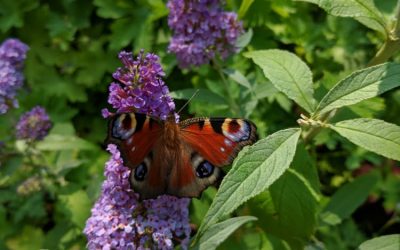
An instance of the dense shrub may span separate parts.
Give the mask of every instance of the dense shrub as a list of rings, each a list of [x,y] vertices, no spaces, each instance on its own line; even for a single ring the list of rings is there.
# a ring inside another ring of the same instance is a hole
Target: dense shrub
[[[400,49],[400,10],[395,0],[378,1],[256,0],[236,1],[196,0],[143,0],[47,1],[3,0],[0,6],[0,249],[98,249],[127,249],[134,247],[171,249],[175,247],[209,249],[337,249],[375,249],[386,246],[399,249],[400,153],[400,69],[398,53]],[[163,196],[151,201],[140,201],[128,183],[130,170],[121,165],[120,151],[104,144],[108,131],[106,118],[116,112],[138,111],[147,113],[163,121],[183,107],[174,118],[183,120],[192,116],[215,117],[240,117],[252,120],[257,126],[260,140],[240,152],[219,186],[206,189],[200,197],[192,199]]]

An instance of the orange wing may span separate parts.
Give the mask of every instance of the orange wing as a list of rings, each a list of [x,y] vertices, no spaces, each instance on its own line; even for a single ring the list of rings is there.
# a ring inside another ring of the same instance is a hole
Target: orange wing
[[[161,132],[161,127],[158,122],[145,114],[133,113],[125,113],[114,116],[111,120],[110,119],[108,136],[105,142],[116,144],[124,161],[125,165],[133,169],[143,162],[146,156],[149,155]]]
[[[251,121],[243,119],[219,118],[192,118],[184,121],[180,123],[182,139],[188,144],[205,159],[215,166],[222,166],[231,164],[233,160],[241,149],[245,146],[253,143],[257,140],[256,127]]]

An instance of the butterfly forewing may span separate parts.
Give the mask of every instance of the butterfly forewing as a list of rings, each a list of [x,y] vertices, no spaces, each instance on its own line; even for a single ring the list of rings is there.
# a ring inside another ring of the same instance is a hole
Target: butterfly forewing
[[[105,142],[109,143],[116,144],[124,161],[125,166],[132,168],[134,168],[144,161],[145,157],[149,154],[156,141],[159,139],[161,131],[161,125],[155,120],[143,114],[135,113],[123,113],[110,118],[108,136]]]
[[[233,160],[241,149],[245,146],[253,143],[257,140],[256,127],[251,121],[243,119],[227,118],[195,118],[186,120],[181,123],[182,138],[186,142],[197,152],[207,160],[217,167],[231,164]]]

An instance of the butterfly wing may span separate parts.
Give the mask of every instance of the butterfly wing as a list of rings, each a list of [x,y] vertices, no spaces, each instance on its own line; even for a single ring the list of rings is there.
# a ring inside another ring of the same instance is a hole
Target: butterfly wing
[[[160,170],[162,166],[158,166],[160,162],[154,160],[154,155],[158,153],[153,151],[155,146],[161,138],[162,126],[158,121],[144,114],[136,113],[124,113],[116,115],[110,119],[109,124],[108,136],[105,143],[111,143],[117,145],[123,159],[124,165],[132,169],[130,179],[132,185],[134,190],[140,193],[145,192],[142,190],[148,190],[148,192],[158,194],[164,192],[166,184],[164,179]],[[151,181],[147,181],[147,176],[151,176]]]
[[[107,142],[116,144],[126,165],[132,169],[130,179],[131,184],[134,190],[139,193],[142,199],[154,198],[162,194],[169,194],[181,197],[198,197],[207,186],[211,185],[222,177],[222,171],[219,167],[230,164],[242,147],[253,143],[256,139],[256,127],[249,120],[222,118],[197,118],[186,120],[178,124],[168,120],[162,124],[148,116],[136,113],[126,113],[114,116],[110,121]]]
[[[256,127],[252,122],[242,119],[220,118],[194,118],[183,121],[179,124],[180,128],[180,135],[182,147],[181,163],[171,170],[168,182],[168,193],[179,196],[195,197],[200,195],[203,190],[208,186],[216,182],[222,175],[222,171],[219,167],[230,164],[241,149],[245,146],[253,143],[257,140]]]
[[[244,146],[252,144],[257,140],[256,127],[251,121],[243,119],[225,118],[194,118],[184,121],[180,124],[182,133],[182,137],[185,142],[189,144],[192,148],[213,165],[218,167],[230,164]]]

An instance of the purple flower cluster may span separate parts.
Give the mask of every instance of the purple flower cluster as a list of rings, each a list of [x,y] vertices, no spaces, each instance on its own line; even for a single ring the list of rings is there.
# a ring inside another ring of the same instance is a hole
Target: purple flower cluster
[[[223,60],[232,53],[236,52],[235,41],[243,32],[242,24],[237,19],[236,13],[223,11],[221,0],[169,0],[167,5],[170,11],[168,19],[169,27],[173,30],[174,34],[170,42],[169,51],[176,54],[180,67],[187,68],[193,65],[197,66],[208,63],[212,59],[218,54]]]
[[[106,179],[102,187],[102,193],[92,210],[92,215],[87,221],[84,231],[88,239],[88,249],[173,249],[175,243],[180,243],[183,248],[187,248],[189,242],[190,230],[188,219],[188,206],[190,199],[182,199],[165,195],[153,200],[138,201],[138,196],[130,187],[129,179],[130,169],[124,166],[121,158],[120,153],[115,145],[110,144],[107,149],[112,155],[111,159],[106,163],[105,175]]]
[[[44,108],[39,106],[35,106],[32,110],[25,113],[21,116],[19,121],[16,126],[16,135],[18,139],[42,140],[48,133],[52,125],[49,117]]]
[[[17,90],[22,87],[24,79],[22,72],[23,65],[26,58],[26,54],[28,50],[28,46],[16,39],[8,39],[0,45],[0,114],[5,114],[10,107],[18,108],[18,102],[16,98],[15,98]]]
[[[118,81],[110,84],[109,91],[110,91],[108,101],[118,112],[129,112],[134,111],[147,114],[165,120],[175,110],[175,105],[172,99],[169,95],[169,90],[162,79],[165,74],[161,66],[157,55],[149,53],[145,55],[142,50],[135,60],[130,52],[121,51],[119,57],[125,67],[118,68],[112,77]],[[106,117],[111,113],[106,109],[102,110],[103,116]]]

